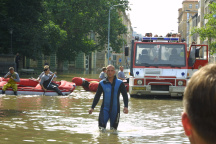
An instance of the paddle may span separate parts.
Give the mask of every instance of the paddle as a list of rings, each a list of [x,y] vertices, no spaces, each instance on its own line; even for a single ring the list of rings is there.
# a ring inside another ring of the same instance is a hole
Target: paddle
[[[48,85],[47,84],[47,88],[48,88],[53,79],[55,75],[54,73]],[[45,90],[44,93],[43,95],[45,95]]]

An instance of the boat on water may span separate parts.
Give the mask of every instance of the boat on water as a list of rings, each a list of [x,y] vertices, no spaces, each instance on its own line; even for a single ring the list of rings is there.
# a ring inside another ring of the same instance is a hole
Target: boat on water
[[[94,89],[98,90],[97,89],[98,85],[100,80],[98,79],[83,78],[79,77],[74,77],[73,79],[72,77],[72,82],[76,84],[76,86],[82,86],[84,90],[89,91],[96,91]],[[96,83],[96,86],[93,88],[94,87],[90,87],[88,86],[92,83]]]
[[[77,86],[82,86],[84,90],[89,91],[96,92],[99,84],[99,81],[101,80],[97,79],[82,78],[80,77],[76,77],[72,78],[72,83],[73,81],[76,85]],[[123,81],[125,85],[127,91],[129,91],[129,83]]]
[[[34,79],[22,79],[21,77],[20,82],[17,83],[17,94],[20,95],[39,95],[54,96],[58,96],[58,95],[55,91],[51,90],[47,90],[45,93],[44,91],[41,87],[39,83],[39,82]],[[73,92],[76,86],[76,84],[72,82],[64,81],[66,80],[63,80],[54,82],[60,86],[58,87],[63,94],[64,95],[68,95]],[[5,84],[6,84],[9,79],[10,78],[4,78],[0,77],[0,94],[2,93],[2,89],[4,85]],[[8,88],[5,92],[6,95],[13,95],[14,93],[12,89],[13,88]]]

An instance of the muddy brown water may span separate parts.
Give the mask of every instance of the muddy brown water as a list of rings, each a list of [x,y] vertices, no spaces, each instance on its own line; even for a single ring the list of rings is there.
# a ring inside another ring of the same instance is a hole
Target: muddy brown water
[[[182,100],[178,99],[156,99],[134,98],[129,98],[129,114],[124,114],[121,112],[119,127],[117,132],[113,132],[109,130],[109,121],[106,133],[101,133],[98,129],[98,117],[101,103],[101,99],[92,115],[88,115],[88,110],[91,106],[95,92],[88,92],[83,90],[82,87],[76,87],[76,90],[68,96],[53,96],[21,95],[17,96],[7,95],[0,95],[0,143],[8,144],[21,143],[66,143],[70,144],[89,143],[103,143],[107,144],[110,143],[114,144],[147,143],[190,143],[184,133],[181,122],[181,113],[183,109],[182,104]],[[78,75],[65,74],[58,76],[58,79],[63,79],[71,81],[71,78]],[[81,75],[81,77],[88,77],[95,78],[98,76],[93,74],[94,75]],[[121,97],[121,108],[123,111],[123,100]]]

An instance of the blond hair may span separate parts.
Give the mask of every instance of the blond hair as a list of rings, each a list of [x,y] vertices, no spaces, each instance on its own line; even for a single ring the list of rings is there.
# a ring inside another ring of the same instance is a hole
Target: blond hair
[[[46,65],[45,64],[44,69],[48,69],[49,67],[49,65]]]
[[[12,68],[11,66],[9,69],[10,72],[10,70],[14,70],[13,66]]]

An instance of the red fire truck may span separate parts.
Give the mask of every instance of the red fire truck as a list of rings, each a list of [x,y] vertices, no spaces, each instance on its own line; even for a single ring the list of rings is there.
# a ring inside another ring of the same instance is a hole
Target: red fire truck
[[[179,41],[179,37],[145,37],[140,41],[132,41],[131,56],[130,72],[129,87],[129,92],[131,96],[158,96],[158,97],[167,95],[173,97],[182,97],[184,92],[185,87],[193,73],[203,66],[208,63],[208,45],[191,45],[189,49],[187,49],[187,44]]]

